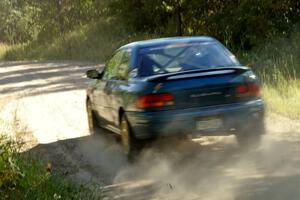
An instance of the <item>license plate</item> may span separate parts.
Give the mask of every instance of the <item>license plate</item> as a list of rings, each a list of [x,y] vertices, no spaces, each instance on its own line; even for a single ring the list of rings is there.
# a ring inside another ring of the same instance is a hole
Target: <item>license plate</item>
[[[210,119],[201,119],[196,121],[196,129],[201,131],[206,130],[215,130],[221,128],[223,124],[222,120],[219,118],[212,118]]]

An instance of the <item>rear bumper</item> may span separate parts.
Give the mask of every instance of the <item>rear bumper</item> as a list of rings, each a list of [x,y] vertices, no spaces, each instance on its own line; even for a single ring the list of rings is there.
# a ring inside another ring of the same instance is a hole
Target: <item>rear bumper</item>
[[[180,136],[189,135],[227,135],[231,134],[235,131],[242,129],[245,125],[249,126],[249,125],[263,122],[264,116],[264,103],[261,99],[247,102],[223,105],[195,108],[150,112],[125,112],[128,119],[135,137],[139,139],[147,139],[151,138],[176,135]],[[210,129],[203,131],[197,130],[196,125],[197,121],[208,117],[221,119],[222,123],[221,127],[214,129]]]

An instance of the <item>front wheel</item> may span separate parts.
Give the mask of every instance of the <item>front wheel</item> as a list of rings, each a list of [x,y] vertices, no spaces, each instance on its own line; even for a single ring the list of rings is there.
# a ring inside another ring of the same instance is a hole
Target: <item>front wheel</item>
[[[129,161],[133,161],[141,150],[142,150],[143,145],[143,141],[141,140],[136,139],[132,133],[129,122],[128,121],[125,115],[123,115],[121,119],[120,125],[121,135],[121,141],[123,148],[124,152],[126,155]]]
[[[88,119],[88,125],[90,134],[92,135],[98,132],[98,128],[97,121],[92,109],[92,105],[89,99],[86,104],[87,115]]]

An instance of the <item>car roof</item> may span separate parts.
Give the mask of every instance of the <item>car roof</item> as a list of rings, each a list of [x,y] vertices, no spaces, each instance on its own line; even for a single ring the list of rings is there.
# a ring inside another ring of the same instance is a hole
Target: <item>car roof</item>
[[[184,42],[188,43],[193,42],[210,42],[215,41],[217,40],[213,38],[208,36],[191,36],[189,37],[176,37],[162,38],[146,40],[134,42],[127,44],[119,48],[119,50],[123,49],[132,48],[144,48],[154,46],[162,45],[166,45],[178,42]]]

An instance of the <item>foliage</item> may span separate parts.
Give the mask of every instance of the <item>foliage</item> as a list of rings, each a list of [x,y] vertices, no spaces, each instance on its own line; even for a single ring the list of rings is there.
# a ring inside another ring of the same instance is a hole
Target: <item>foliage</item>
[[[35,17],[38,9],[29,4],[29,1],[5,0],[1,0],[0,3],[0,43],[4,42],[12,44],[20,42],[28,41],[33,39],[36,33],[37,28],[37,24],[34,23]]]
[[[250,0],[234,0],[230,1],[224,0],[151,0],[151,2],[144,0],[104,0],[100,1],[94,0],[24,0],[20,1],[14,0],[2,0],[0,3],[0,42],[13,43],[26,42],[38,39],[47,42],[52,39],[59,37],[63,39],[65,34],[76,30],[80,27],[101,22],[103,19],[108,20],[114,19],[124,26],[129,33],[148,33],[165,36],[188,35],[209,35],[214,36],[232,47],[246,49],[250,49],[270,39],[275,35],[279,34],[288,36],[294,24],[300,20],[300,2],[292,0],[266,0],[262,1]]]
[[[236,47],[244,49],[249,49],[262,43],[278,34],[288,35],[293,26],[300,18],[300,2],[292,0],[266,0],[262,1],[250,0],[235,0],[231,1],[221,0],[164,0],[152,0],[151,2],[144,0],[112,0],[103,5],[107,6],[106,15],[115,17],[136,32],[148,32],[166,36],[185,35],[209,35],[214,36],[232,47]]]
[[[0,0],[0,42],[12,44],[27,42],[38,38],[42,40],[48,40],[55,37],[60,36],[70,31],[74,30],[74,28],[80,25],[84,25],[94,20],[99,16],[103,9],[99,8],[103,6],[99,1],[89,0],[46,0],[42,1],[38,0]]]

